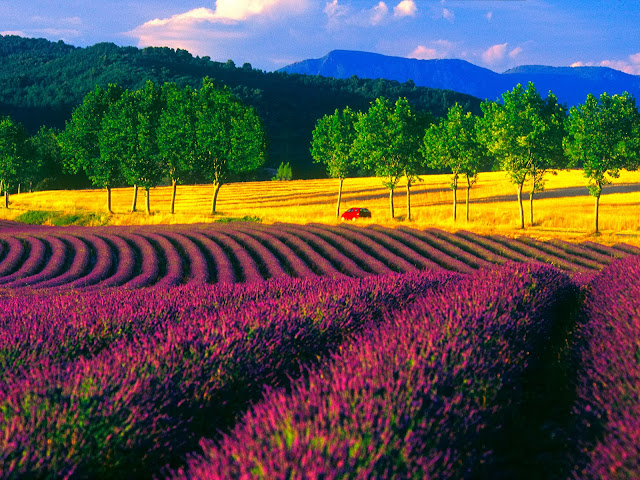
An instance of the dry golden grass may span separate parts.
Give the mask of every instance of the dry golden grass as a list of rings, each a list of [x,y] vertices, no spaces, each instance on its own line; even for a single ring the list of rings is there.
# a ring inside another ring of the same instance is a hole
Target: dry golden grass
[[[372,219],[358,221],[363,225],[373,223],[390,226],[403,224],[420,228],[436,227],[448,230],[466,229],[481,233],[498,233],[511,236],[523,234],[539,238],[561,238],[569,240],[597,239],[592,235],[594,219],[594,198],[589,196],[581,171],[562,171],[556,176],[549,176],[545,191],[536,195],[534,203],[534,227],[528,224],[528,202],[525,197],[526,230],[520,231],[515,189],[503,172],[482,173],[471,192],[470,222],[465,221],[464,188],[458,191],[458,221],[452,221],[452,193],[448,186],[450,182],[448,175],[426,175],[412,190],[412,223],[401,221],[406,214],[405,184],[400,184],[394,195],[397,220],[390,219],[388,192],[377,178],[345,179],[341,212],[352,206],[367,206],[372,212]],[[102,218],[110,225],[166,224],[208,222],[227,217],[257,216],[265,223],[285,222],[294,223],[335,223],[335,203],[337,199],[337,180],[321,179],[284,182],[254,182],[230,184],[222,186],[218,199],[218,215],[212,218],[209,214],[212,189],[211,185],[179,186],[175,215],[169,215],[170,186],[151,189],[151,206],[153,214],[149,217],[143,212],[129,213],[132,189],[114,189],[112,198],[114,214]],[[621,177],[605,188],[600,205],[600,235],[597,240],[604,243],[622,242],[640,245],[640,172],[622,172]],[[77,191],[51,191],[11,196],[10,210],[0,209],[0,218],[11,219],[29,210],[50,210],[67,213],[82,212],[104,213],[106,194],[104,190],[81,190]],[[144,197],[140,191],[138,202],[139,209],[144,209]]]

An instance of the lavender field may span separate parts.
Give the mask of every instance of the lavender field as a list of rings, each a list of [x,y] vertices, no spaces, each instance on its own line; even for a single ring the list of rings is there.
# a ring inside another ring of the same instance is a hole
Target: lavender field
[[[126,227],[28,227],[6,222],[0,228],[0,478],[149,478],[260,478],[264,479],[411,478],[637,478],[640,474],[640,323],[639,259],[635,246],[563,242],[403,228],[239,223],[211,225]]]

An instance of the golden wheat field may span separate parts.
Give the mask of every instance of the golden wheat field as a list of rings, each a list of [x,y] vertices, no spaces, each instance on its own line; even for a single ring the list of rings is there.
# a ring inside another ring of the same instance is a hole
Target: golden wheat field
[[[534,225],[530,226],[528,194],[524,196],[526,227],[524,233],[519,227],[519,217],[515,186],[509,182],[504,172],[481,173],[471,192],[470,221],[465,220],[465,188],[458,189],[458,218],[455,223],[452,218],[452,194],[449,175],[425,175],[411,188],[412,222],[406,222],[406,201],[405,184],[401,181],[394,195],[396,219],[389,218],[389,193],[378,178],[347,178],[344,183],[341,212],[351,207],[361,206],[371,209],[372,218],[357,222],[364,225],[371,223],[388,226],[402,224],[417,227],[438,227],[446,230],[467,229],[480,233],[499,232],[506,235],[524,234],[539,238],[560,238],[579,241],[594,235],[594,198],[589,195],[581,170],[571,170],[548,176],[545,191],[534,196]],[[228,218],[257,217],[265,223],[336,223],[335,215],[338,181],[333,179],[229,183],[220,189],[216,216],[209,215],[213,187],[209,185],[179,185],[174,216],[169,214],[171,187],[157,187],[150,190],[151,216],[144,214],[144,191],[139,191],[137,213],[131,213],[132,188],[113,189],[113,215],[104,214],[106,202],[106,190],[49,191],[12,195],[10,209],[0,209],[0,218],[11,220],[28,210],[42,210],[63,213],[99,213],[96,223],[116,225],[167,224],[210,222]],[[600,242],[640,244],[640,172],[622,172],[620,177],[604,188],[600,203]]]

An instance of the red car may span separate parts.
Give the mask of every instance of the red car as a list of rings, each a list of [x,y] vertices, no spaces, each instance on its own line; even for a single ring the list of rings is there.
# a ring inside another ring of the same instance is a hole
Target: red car
[[[355,208],[350,208],[340,216],[344,220],[355,220],[358,218],[371,218],[371,212],[366,208],[353,207]]]

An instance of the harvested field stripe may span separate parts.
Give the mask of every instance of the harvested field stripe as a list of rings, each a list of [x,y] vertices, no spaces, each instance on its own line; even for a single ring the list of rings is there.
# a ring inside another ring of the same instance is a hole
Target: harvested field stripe
[[[567,251],[548,243],[543,242],[538,240],[526,237],[519,237],[518,241],[544,252],[555,257],[566,261],[571,264],[593,270],[601,270],[601,265],[586,258],[571,254]]]
[[[487,237],[476,234],[472,232],[460,230],[455,234],[474,243],[476,243],[495,253],[496,254],[513,261],[520,262],[532,262],[531,258],[511,248],[504,244]]]
[[[74,252],[68,251],[67,245],[58,238],[53,236],[47,236],[42,239],[50,248],[51,254],[44,265],[41,271],[36,274],[19,279],[3,285],[8,288],[15,288],[29,286],[36,286],[41,282],[48,280],[60,275],[66,264],[67,258],[72,256]]]
[[[357,241],[358,234],[343,235],[347,232],[336,231],[338,227],[333,227],[322,225],[314,225],[310,224],[305,227],[310,231],[322,237],[327,241],[337,247],[344,249],[356,263],[361,265],[361,268],[366,269],[375,274],[383,274],[392,272],[393,270],[379,259],[372,255],[373,251],[370,244],[368,249],[363,243],[366,238],[362,241]]]
[[[248,226],[237,226],[236,230],[243,232],[251,236],[266,247],[270,249],[274,254],[283,258],[288,268],[291,272],[292,276],[299,278],[314,277],[316,275],[299,255],[294,252],[288,245],[273,235],[273,229],[266,230],[261,228],[252,228]]]
[[[7,252],[0,264],[0,282],[3,277],[7,276],[15,272],[21,266],[25,252],[25,248],[22,242],[14,237],[4,237],[7,247],[6,246]]]
[[[25,237],[24,241],[28,246],[25,260],[15,272],[0,279],[0,284],[4,285],[19,279],[26,278],[39,272],[44,267],[46,260],[46,245],[42,240],[36,237]]]
[[[308,244],[312,248],[333,263],[340,272],[352,277],[365,277],[371,274],[359,267],[353,260],[342,253],[335,247],[321,237],[305,228],[290,225],[286,225],[284,229],[288,232],[296,236]]]
[[[202,250],[205,255],[208,255],[213,264],[209,269],[210,275],[209,281],[214,281],[219,284],[231,284],[236,283],[236,279],[232,263],[225,252],[222,247],[208,237],[201,233],[191,232],[185,232],[184,235],[195,242]]]
[[[124,239],[116,235],[101,235],[103,240],[111,247],[111,252],[114,257],[112,261],[116,267],[113,275],[102,281],[93,285],[94,288],[99,287],[104,287],[119,286],[124,284],[133,278],[136,266],[136,259],[134,250]]]
[[[264,280],[255,261],[243,247],[236,241],[232,238],[218,230],[211,229],[206,231],[205,235],[216,241],[232,255],[234,256],[237,261],[242,272],[243,277],[242,281],[245,283],[251,283],[260,282]]]
[[[422,261],[422,257],[415,252],[396,240],[378,231],[367,228],[358,227],[351,225],[344,224],[339,227],[332,227],[332,231],[340,232],[342,230],[350,233],[341,233],[351,236],[354,240],[373,253],[389,267],[398,272],[406,272],[413,271],[417,269],[425,269],[425,265]]]
[[[186,263],[189,267],[188,275],[186,275],[186,283],[198,283],[202,284],[208,282],[210,277],[208,263],[206,257],[194,241],[182,234],[171,231],[162,231],[161,234],[166,238],[178,245],[186,257]]]
[[[248,250],[254,253],[266,271],[268,278],[286,277],[290,276],[285,271],[279,260],[272,252],[250,235],[249,235],[234,228],[225,230],[225,233],[238,242]]]

